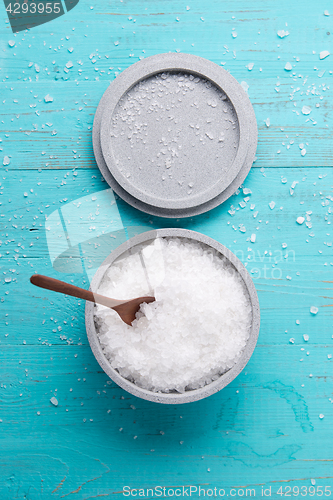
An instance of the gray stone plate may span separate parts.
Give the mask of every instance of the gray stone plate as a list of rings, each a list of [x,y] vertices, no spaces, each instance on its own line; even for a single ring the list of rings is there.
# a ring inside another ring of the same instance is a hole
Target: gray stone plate
[[[120,74],[103,95],[96,112],[93,130],[93,141],[95,157],[103,176],[116,193],[131,205],[150,214],[165,217],[186,217],[199,214],[215,207],[230,197],[243,181],[252,165],[257,145],[257,130],[254,112],[247,95],[237,81],[216,64],[196,56],[180,54],[160,54],[136,63]]]
[[[108,376],[122,388],[135,396],[158,403],[173,404],[187,403],[199,400],[211,395],[225,387],[241,372],[249,360],[254,350],[258,338],[260,323],[260,311],[258,299],[254,284],[248,272],[239,259],[228,249],[220,243],[200,233],[184,229],[170,228],[154,230],[139,234],[121,245],[110,254],[97,271],[91,282],[90,290],[97,290],[107,269],[117,258],[141,243],[147,243],[157,238],[169,237],[185,238],[202,243],[215,249],[228,259],[242,278],[249,297],[252,309],[252,323],[248,340],[245,348],[236,364],[229,370],[221,375],[218,379],[199,389],[188,390],[181,394],[177,393],[157,393],[142,388],[121,376],[111,365],[103,353],[95,327],[94,316],[94,304],[86,301],[85,318],[87,334],[90,345],[98,363]]]

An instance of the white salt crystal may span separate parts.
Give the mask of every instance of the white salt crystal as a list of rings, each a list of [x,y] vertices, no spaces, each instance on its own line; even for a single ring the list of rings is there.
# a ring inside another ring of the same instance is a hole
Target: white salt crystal
[[[325,16],[329,16],[330,15],[328,10],[325,10],[324,13]]]
[[[267,118],[265,121],[267,127],[271,126],[270,125],[270,118]]]
[[[53,97],[48,94],[47,94],[44,99],[44,100],[47,104],[49,102],[53,102]]]
[[[324,418],[324,414],[319,414],[319,418],[322,419]]]
[[[304,341],[306,341],[306,343],[309,339],[309,335],[305,334],[303,336]]]
[[[249,84],[248,86],[247,82],[243,81],[241,83],[242,88],[247,92],[249,88]]]
[[[330,55],[330,52],[326,50],[322,51],[321,51],[319,55],[319,57],[321,60],[324,59]]]
[[[256,240],[256,234],[252,233],[254,234],[251,234],[250,240],[253,244]]]
[[[248,63],[248,65],[246,66],[250,72],[253,68],[254,66],[254,63]]]
[[[296,222],[301,225],[302,224],[304,223],[305,218],[300,216],[296,219]]]
[[[15,45],[15,41],[14,40],[10,40],[9,39],[8,44],[10,47],[14,47]]]
[[[318,307],[314,306],[311,306],[310,309],[311,314],[316,315],[318,312]]]
[[[58,406],[58,400],[54,397],[53,396],[50,400],[51,404],[55,406]]]
[[[302,114],[307,115],[309,115],[311,112],[311,107],[304,105],[302,108]]]
[[[167,392],[174,390],[180,392],[205,386],[231,368],[237,361],[246,345],[252,318],[251,307],[247,292],[241,279],[229,262],[217,252],[200,243],[182,238],[158,238],[159,245],[149,244],[137,246],[131,254],[120,256],[105,273],[98,292],[115,298],[122,299],[154,294],[156,301],[142,306],[132,326],[125,325],[114,310],[98,305],[94,308],[98,336],[104,353],[110,363],[123,377],[148,390]],[[156,274],[160,273],[161,264],[164,271],[162,280],[156,280]],[[152,290],[150,283],[159,282]],[[142,261],[149,265],[142,267]]]
[[[277,35],[281,38],[283,38],[289,35],[289,32],[284,30],[279,30],[277,33]]]
[[[286,71],[290,71],[292,70],[292,66],[290,62],[287,62],[284,68]]]
[[[7,156],[5,156],[3,160],[3,165],[6,166],[10,164],[10,158]]]
[[[73,62],[72,61],[68,61],[65,66],[69,69],[73,67]]]
[[[304,156],[305,156],[306,152],[306,150],[304,147],[301,151],[301,155]]]
[[[252,194],[252,191],[248,188],[243,188],[243,194],[245,195]]]
[[[271,201],[269,204],[270,209],[273,210],[276,204],[274,201]]]

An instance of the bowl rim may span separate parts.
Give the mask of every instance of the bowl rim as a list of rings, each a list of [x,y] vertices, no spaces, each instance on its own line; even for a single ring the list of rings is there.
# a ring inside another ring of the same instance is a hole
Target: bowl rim
[[[164,53],[148,57],[130,66],[119,75],[112,83],[112,92],[108,94],[104,102],[99,132],[102,154],[108,168],[117,183],[134,198],[148,205],[157,207],[159,209],[167,209],[176,210],[193,209],[214,199],[230,185],[242,169],[248,152],[250,141],[250,124],[248,108],[250,103],[245,92],[239,82],[226,71],[215,63],[204,58],[192,54]],[[222,178],[208,188],[192,196],[179,199],[163,199],[143,191],[128,181],[118,167],[112,151],[110,136],[110,121],[119,100],[139,82],[152,76],[168,71],[177,72],[187,72],[209,80],[226,94],[236,113],[239,126],[239,141],[236,155],[228,170]]]
[[[258,296],[252,279],[244,265],[229,249],[217,241],[199,232],[181,228],[164,228],[144,232],[135,236],[118,247],[109,255],[97,270],[91,282],[90,290],[96,290],[109,266],[121,255],[133,247],[157,238],[185,238],[205,244],[215,249],[230,261],[242,278],[248,293],[252,308],[252,323],[249,338],[241,356],[235,365],[216,380],[201,388],[187,391],[183,393],[164,393],[154,392],[140,387],[121,376],[110,364],[103,352],[99,341],[94,322],[94,304],[87,301],[85,309],[85,323],[89,344],[97,361],[105,373],[119,386],[131,394],[140,398],[154,402],[169,404],[179,404],[197,401],[218,392],[232,381],[243,369],[251,357],[257,342],[260,325],[260,312]]]

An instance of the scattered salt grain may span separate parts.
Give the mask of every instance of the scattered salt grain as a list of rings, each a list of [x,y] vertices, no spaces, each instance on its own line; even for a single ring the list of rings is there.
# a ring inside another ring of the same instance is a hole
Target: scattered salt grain
[[[270,209],[273,210],[275,206],[275,202],[273,201],[272,200],[269,204]]]
[[[310,309],[310,313],[314,315],[316,315],[318,312],[318,307],[314,306],[311,306]]]
[[[306,150],[304,147],[301,151],[301,156],[305,156],[306,154]]]
[[[302,114],[307,115],[309,115],[311,112],[311,107],[304,105],[302,108]]]
[[[246,83],[248,82],[242,81],[241,84],[242,88],[246,91],[244,92],[247,92],[249,88],[249,85]]]
[[[325,10],[324,13],[325,16],[329,16],[330,15],[328,10]]]
[[[292,70],[292,66],[290,62],[287,62],[284,68],[286,71],[290,71]]]
[[[309,339],[309,335],[305,334],[303,336],[304,341],[307,342]]]
[[[253,243],[255,243],[256,239],[256,234],[252,233],[254,234],[251,234],[250,241]]]
[[[49,102],[53,102],[53,97],[48,94],[47,94],[44,99],[44,100],[47,104]]]
[[[281,38],[283,38],[289,35],[289,32],[284,30],[279,30],[277,33],[277,35]]]
[[[321,51],[319,55],[319,57],[321,60],[324,59],[330,55],[330,52],[326,50],[322,51]]]
[[[319,414],[319,418],[322,419],[324,418],[324,414]]]
[[[267,118],[265,121],[265,123],[267,127],[267,129],[270,125],[270,118]]]
[[[14,40],[10,40],[9,39],[8,44],[10,47],[14,47],[15,45],[15,41]]]
[[[58,400],[54,397],[53,396],[50,400],[51,404],[55,406],[58,406]]]
[[[3,165],[6,166],[10,164],[10,158],[7,156],[5,156],[3,160]]]
[[[305,220],[305,218],[300,216],[300,217],[297,218],[296,221],[299,225],[303,224]]]
[[[154,294],[156,301],[149,304],[142,304],[132,327],[125,324],[114,311],[98,304],[95,308],[95,322],[98,336],[104,353],[111,365],[120,375],[141,387],[156,392],[184,391],[205,386],[230,369],[239,359],[248,339],[252,316],[250,302],[242,280],[229,261],[216,251],[200,243],[181,238],[157,238],[153,243],[137,246],[134,251],[118,258],[106,272],[98,290],[102,294],[121,299]]]

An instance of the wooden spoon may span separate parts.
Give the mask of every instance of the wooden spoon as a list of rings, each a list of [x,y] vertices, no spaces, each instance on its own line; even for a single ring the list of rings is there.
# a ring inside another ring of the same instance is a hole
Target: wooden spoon
[[[69,295],[103,305],[114,309],[125,323],[131,326],[136,314],[140,307],[140,304],[144,302],[149,303],[155,301],[155,298],[151,296],[146,296],[128,300],[116,300],[72,285],[43,275],[35,274],[30,279],[31,283],[39,287],[61,293]]]

